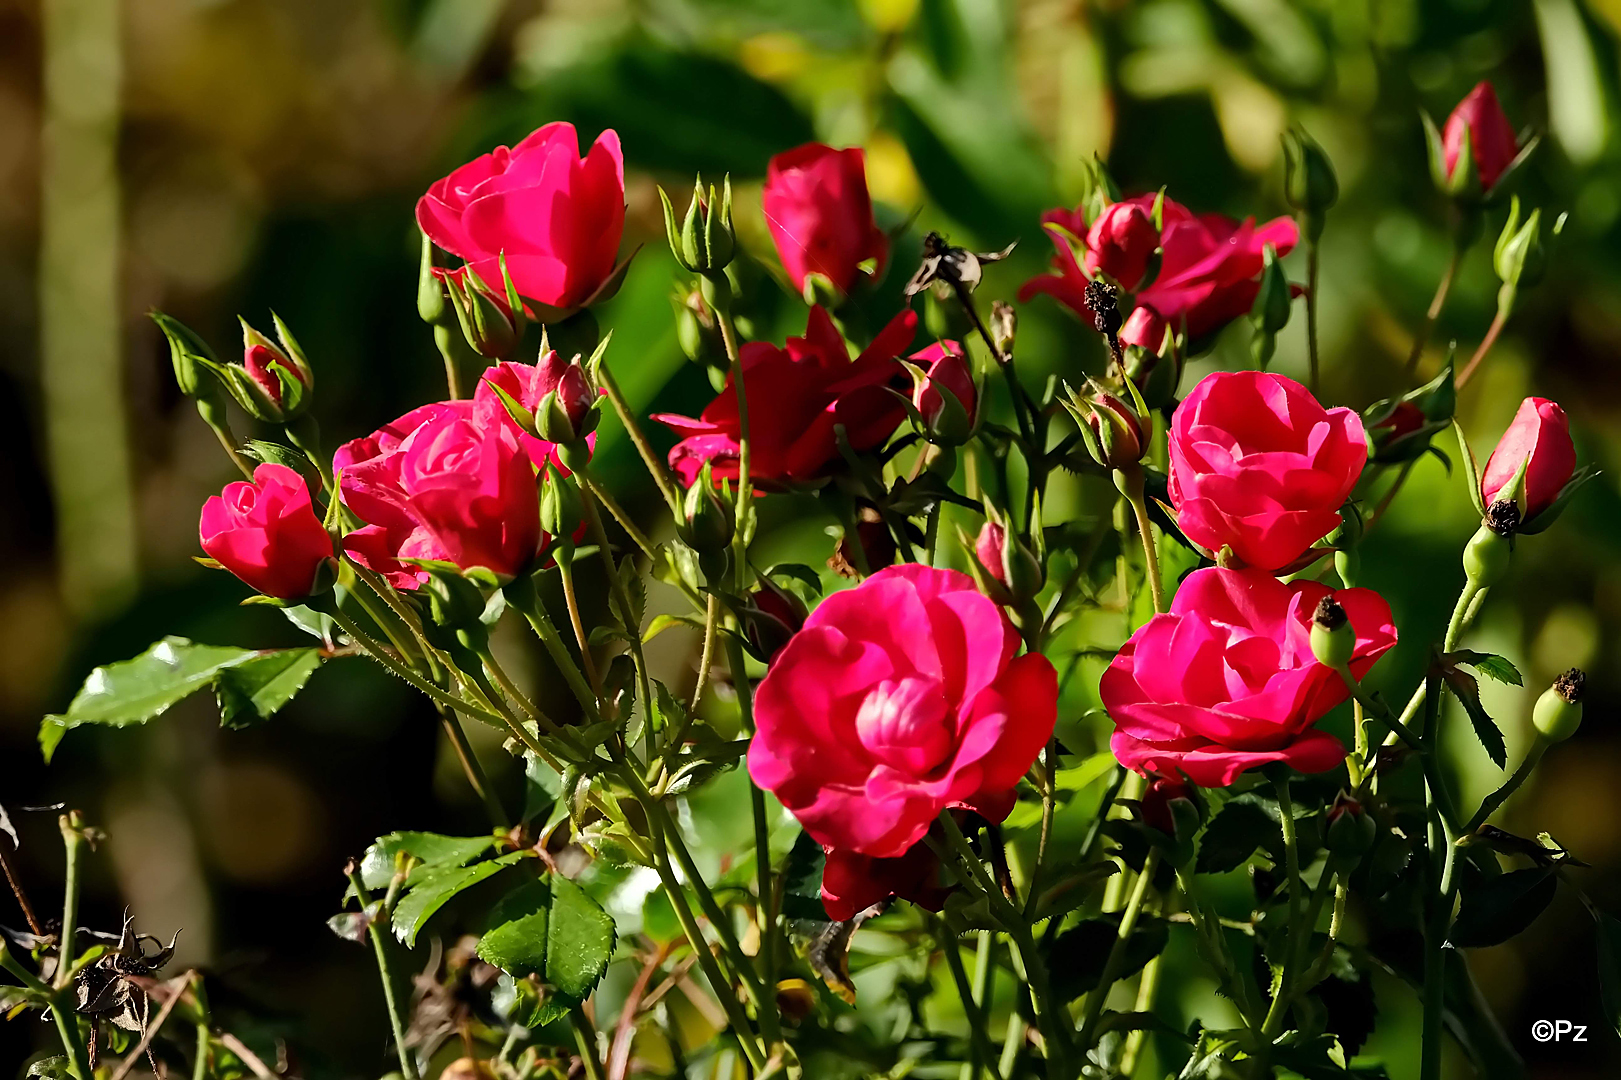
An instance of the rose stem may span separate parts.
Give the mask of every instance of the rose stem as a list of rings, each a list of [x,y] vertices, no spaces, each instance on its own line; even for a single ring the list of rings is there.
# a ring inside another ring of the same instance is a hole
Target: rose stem
[[[1147,891],[1159,862],[1159,849],[1150,848],[1119,923],[1116,941],[1112,945],[1097,985],[1086,999],[1080,1026],[1080,1044],[1084,1049],[1093,1045],[1096,1035],[1096,1028],[1110,992],[1125,963],[1127,946],[1143,906]]]
[[[367,928],[377,962],[394,1041],[404,1080],[418,1080],[419,1074],[415,1060],[406,1044],[406,1021],[402,1007],[395,993],[389,953],[390,949],[383,932],[389,921],[392,906],[385,900],[380,905],[377,917],[367,919]],[[364,914],[370,894],[361,879],[355,864],[352,860],[344,868]]]
[[[1409,379],[1416,370],[1420,359],[1446,302],[1464,250],[1464,246],[1454,242],[1447,266],[1438,284],[1424,321],[1415,337],[1406,365],[1406,369]]]

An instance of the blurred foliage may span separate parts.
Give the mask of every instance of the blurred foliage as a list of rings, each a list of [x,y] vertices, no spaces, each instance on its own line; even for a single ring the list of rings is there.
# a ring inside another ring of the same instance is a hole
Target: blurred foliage
[[[308,1076],[377,1074],[386,1029],[367,957],[326,932],[343,859],[395,827],[476,832],[479,816],[426,705],[374,669],[337,664],[269,725],[221,733],[205,705],[180,707],[169,724],[70,740],[46,771],[33,736],[93,665],[132,656],[166,633],[218,644],[298,644],[298,634],[273,611],[239,607],[236,583],[193,566],[196,509],[231,471],[170,383],[162,340],[141,314],[161,306],[223,345],[239,312],[262,324],[271,305],[295,327],[320,372],[319,420],[334,445],[438,394],[439,362],[413,311],[415,196],[455,163],[554,118],[621,132],[629,171],[627,249],[646,244],[603,323],[615,327],[615,367],[634,406],[693,414],[711,394],[703,372],[681,357],[670,318],[673,266],[663,248],[655,182],[681,191],[695,172],[733,174],[744,243],[770,265],[757,185],[769,156],[811,138],[863,146],[884,224],[914,220],[866,314],[875,324],[893,311],[926,229],[986,250],[1019,240],[1014,256],[988,271],[985,296],[1010,297],[1049,257],[1039,212],[1077,199],[1086,159],[1097,153],[1129,192],[1164,188],[1194,209],[1265,218],[1284,212],[1279,133],[1300,122],[1334,158],[1343,191],[1323,239],[1324,398],[1359,407],[1405,388],[1403,360],[1449,254],[1447,215],[1427,176],[1418,110],[1440,119],[1480,78],[1492,78],[1511,118],[1547,135],[1519,188],[1528,205],[1572,215],[1542,285],[1525,295],[1482,376],[1463,394],[1459,415],[1478,452],[1488,449],[1526,392],[1560,399],[1572,417],[1582,455],[1607,471],[1551,532],[1524,542],[1511,584],[1493,592],[1474,646],[1519,657],[1531,688],[1572,664],[1590,670],[1589,722],[1508,809],[1526,833],[1546,828],[1593,866],[1584,884],[1613,911],[1621,905],[1621,740],[1607,722],[1621,700],[1621,379],[1621,169],[1616,0],[190,0],[126,2],[122,141],[125,374],[143,572],[136,601],[91,623],[72,619],[56,587],[54,511],[45,478],[36,310],[41,30],[34,4],[0,0],[0,382],[10,409],[0,440],[0,789],[8,806],[68,801],[108,828],[107,848],[92,864],[91,921],[111,927],[125,903],[152,934],[183,927],[178,962],[217,971],[216,1011],[262,1018],[244,1037],[285,1040]],[[1538,1017],[1602,1025],[1591,967],[1592,924],[1566,896],[1519,941],[1475,954],[1482,986],[1539,1076],[1614,1076],[1621,1062],[1611,1042],[1542,1047],[1525,1034]],[[1410,685],[1462,579],[1456,553],[1475,523],[1458,478],[1426,458],[1364,553],[1363,579],[1389,597],[1406,643],[1378,679]],[[918,973],[885,961],[882,931],[857,938],[853,1025],[882,1030],[913,1000],[947,1027],[956,1004]],[[1032,374],[1097,369],[1101,348],[1068,314],[1043,298],[1021,309],[1020,351]],[[1497,292],[1486,245],[1468,255],[1421,371],[1437,370],[1450,340],[1471,351],[1487,328]],[[831,547],[812,505],[774,496],[761,509],[770,555],[820,565]],[[742,844],[742,785],[722,782],[691,804],[708,862]],[[1378,1051],[1401,1078],[1418,1020],[1411,996],[1383,977]],[[20,814],[23,873],[44,885],[57,879],[50,815]],[[1492,685],[1483,693],[1518,754],[1534,695]],[[778,338],[802,326],[802,305],[786,294],[753,312],[756,336]],[[655,659],[676,683],[691,677],[697,642],[679,629],[657,639]],[[1098,660],[1078,658],[1062,715],[1074,723],[1094,706]],[[1455,765],[1471,797],[1495,787],[1497,773],[1477,747],[1458,741]],[[623,489],[635,474],[621,431],[604,427],[602,470]],[[1247,361],[1242,322],[1186,378]],[[1054,487],[1062,511],[1106,507],[1102,494],[1076,482]],[[1280,336],[1277,368],[1305,370],[1301,318]],[[1,1025],[0,1062],[23,1061],[37,1032]],[[622,932],[634,931],[645,881],[614,892]],[[475,733],[501,786],[520,784],[489,733]],[[514,656],[543,700],[554,693],[539,657]],[[1206,1002],[1209,988],[1171,976],[1184,1009]],[[636,975],[622,962],[609,971],[604,1008]]]

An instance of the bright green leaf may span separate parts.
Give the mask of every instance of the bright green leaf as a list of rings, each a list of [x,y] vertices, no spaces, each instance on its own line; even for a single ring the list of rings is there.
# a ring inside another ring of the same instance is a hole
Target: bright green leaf
[[[419,930],[437,910],[462,891],[485,880],[524,857],[523,852],[512,852],[502,856],[463,867],[442,867],[423,873],[425,867],[413,872],[411,886],[396,906],[393,915],[393,926],[397,939],[414,948]]]
[[[495,836],[453,837],[432,833],[407,831],[392,833],[379,838],[366,852],[362,859],[360,872],[363,884],[370,889],[384,888],[394,876],[397,855],[402,852],[412,855],[423,863],[426,870],[462,866],[489,850],[495,843]]]
[[[268,718],[289,702],[302,688],[322,662],[321,651],[313,647],[280,650],[252,658],[237,666],[221,670],[216,678],[215,689],[222,724],[228,727],[245,727]]]
[[[552,903],[546,955],[546,981],[561,992],[582,1001],[588,996],[605,971],[614,950],[616,937],[614,920],[600,905],[571,880],[555,875],[552,884]]]

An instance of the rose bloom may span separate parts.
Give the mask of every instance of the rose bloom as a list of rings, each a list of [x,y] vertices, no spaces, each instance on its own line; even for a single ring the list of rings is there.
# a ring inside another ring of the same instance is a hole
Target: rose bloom
[[[1016,655],[1020,638],[1000,608],[976,590],[972,578],[959,572],[906,563],[879,571],[857,587],[827,597],[772,663],[755,696],[757,731],[749,747],[748,766],[755,783],[776,795],[818,843],[841,851],[881,858],[899,858],[919,842],[943,810],[962,806],[993,822],[1003,820],[1014,805],[1014,789],[1052,733],[1056,715],[1057,679],[1050,661],[1038,654]]]
[[[1225,544],[1247,565],[1271,571],[1287,566],[1340,523],[1339,512],[1360,476],[1369,454],[1359,414],[1348,408],[1324,409],[1304,386],[1281,375],[1258,371],[1217,372],[1199,382],[1174,412],[1169,435],[1170,463],[1169,493],[1182,531],[1190,540],[1215,553]]]
[[[1123,342],[1158,351],[1167,326],[1197,340],[1249,311],[1258,292],[1265,245],[1271,244],[1282,257],[1298,243],[1298,230],[1291,218],[1281,217],[1257,227],[1252,218],[1239,223],[1218,214],[1197,215],[1181,204],[1165,198],[1162,208],[1162,228],[1156,242],[1163,250],[1158,275],[1135,296],[1135,306],[1118,336]],[[1131,292],[1141,280],[1153,248],[1149,241],[1154,195],[1140,195],[1109,206],[1090,227],[1081,209],[1049,211],[1043,218],[1055,248],[1054,272],[1030,279],[1018,292],[1022,303],[1043,292],[1052,296],[1089,322],[1091,317],[1083,298],[1089,275],[1102,268]],[[1082,259],[1078,264],[1066,233],[1086,239]]]
[[[500,362],[485,369],[473,397],[475,422],[482,426],[492,424],[507,427],[519,441],[536,469],[543,469],[548,463],[567,475],[557,456],[557,445],[520,429],[494,389],[498,387],[531,412],[535,412],[548,394],[556,393],[572,423],[578,425],[594,399],[579,366],[565,361],[553,350],[549,350],[533,365],[511,362]],[[596,436],[595,432],[587,436],[587,445],[594,449]]]
[[[889,391],[906,387],[906,372],[896,359],[909,346],[916,332],[917,316],[908,309],[895,317],[854,362],[849,358],[843,338],[824,309],[812,307],[805,337],[789,338],[784,348],[760,341],[743,344],[740,356],[751,421],[751,480],[765,488],[784,488],[821,479],[840,458],[834,426],[843,425],[850,444],[859,453],[883,444],[906,417],[904,404]],[[706,461],[712,464],[714,480],[737,480],[741,429],[731,377],[698,419],[663,413],[652,417],[684,436],[670,452],[669,464],[687,486],[693,484]]]
[[[504,251],[508,270],[521,298],[565,310],[585,303],[613,274],[625,216],[623,162],[617,133],[606,129],[583,158],[579,155],[577,135],[572,123],[556,122],[541,127],[512,148],[498,147],[434,183],[417,204],[418,226],[439,247],[464,259],[493,292],[501,292],[500,257]]]
[[[1526,462],[1522,506],[1523,519],[1529,521],[1551,505],[1572,477],[1577,461],[1567,416],[1557,403],[1544,398],[1528,397],[1521,404],[1513,420],[1489,458],[1481,478],[1483,503],[1492,505]]]
[[[1343,678],[1314,658],[1310,640],[1313,613],[1322,596],[1331,595],[1346,611],[1357,638],[1349,670],[1359,679],[1397,640],[1389,606],[1376,592],[1362,588],[1334,591],[1311,579],[1286,584],[1265,573],[1210,567],[1192,572],[1178,589],[1168,613],[1155,615],[1124,645],[1101,678],[1100,697],[1116,728],[1110,747],[1121,764],[1145,774],[1184,779],[1204,787],[1230,785],[1241,772],[1272,762],[1283,762],[1304,774],[1331,770],[1343,760],[1345,749],[1334,737],[1311,726],[1349,695]]]
[[[545,538],[541,530],[534,468],[512,429],[499,423],[477,423],[473,401],[452,401],[421,406],[368,436],[340,446],[334,460],[344,503],[369,525],[345,536],[345,548],[358,563],[383,575],[399,588],[414,588],[426,579],[426,573],[400,560],[413,559],[450,561],[464,570],[482,566],[506,580],[529,566]]]
[[[332,541],[314,512],[306,481],[293,469],[272,462],[257,465],[252,482],[240,481],[227,485],[220,495],[209,498],[202,508],[199,526],[200,543],[205,553],[258,592],[283,600],[309,596],[321,564],[334,556]]]
[[[812,142],[771,158],[761,199],[767,223],[787,275],[797,290],[804,291],[806,277],[813,272],[824,276],[841,294],[848,293],[856,282],[861,262],[872,259],[879,274],[887,258],[888,239],[875,222],[865,176],[863,152],[857,147],[840,150]]]
[[[1466,131],[1469,139],[1471,154],[1482,190],[1489,192],[1518,153],[1516,132],[1501,107],[1490,82],[1482,81],[1455,108],[1446,121],[1443,132],[1443,152],[1447,176],[1450,180],[1456,176]]]
[[[938,857],[926,842],[920,841],[900,856],[893,858],[876,858],[835,848],[826,849],[821,889],[823,906],[832,921],[849,921],[858,913],[895,897],[913,902],[933,911],[940,911],[951,889],[940,881],[941,866]]]

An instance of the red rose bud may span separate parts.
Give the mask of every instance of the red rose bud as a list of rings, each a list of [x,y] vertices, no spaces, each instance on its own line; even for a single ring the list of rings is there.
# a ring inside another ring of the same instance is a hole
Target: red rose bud
[[[910,356],[914,385],[911,401],[929,441],[945,445],[962,445],[971,436],[975,426],[978,395],[969,363],[961,345],[954,341],[944,341]]]
[[[835,921],[849,921],[861,912],[895,898],[909,900],[932,911],[940,911],[952,887],[943,883],[939,858],[926,842],[919,841],[900,856],[891,858],[874,857],[843,848],[827,847],[821,890],[822,901],[829,918]]]
[[[749,595],[747,607],[741,612],[745,643],[752,655],[768,665],[802,627],[808,614],[806,606],[800,598],[769,579],[762,577],[760,587]]]
[[[313,373],[303,353],[283,322],[273,316],[280,343],[274,342],[241,319],[244,345],[243,362],[239,365],[222,365],[208,359],[197,361],[213,371],[240,406],[254,418],[268,423],[289,423],[306,413],[312,399]]]
[[[1160,245],[1160,236],[1145,206],[1138,200],[1113,203],[1101,212],[1087,232],[1084,265],[1088,277],[1104,272],[1127,292],[1134,292],[1142,282],[1150,262]]]
[[[303,383],[303,378],[289,359],[272,346],[265,344],[252,344],[245,349],[243,365],[249,376],[276,405],[280,406],[283,401],[283,380],[276,370],[286,371],[291,378]]]
[[[1576,468],[1576,456],[1566,415],[1559,405],[1548,399],[1528,397],[1522,403],[1509,427],[1487,461],[1482,477],[1482,501],[1488,508],[1503,498],[1519,504],[1521,521],[1528,523],[1553,505],[1572,478]],[[1514,483],[1523,471],[1523,480],[1518,484]]]
[[[1468,189],[1470,173],[1477,178],[1480,191],[1490,193],[1513,162],[1519,151],[1515,130],[1501,108],[1491,83],[1483,80],[1464,98],[1448,117],[1442,135],[1442,151],[1444,162],[1444,188],[1448,194],[1458,194]]]
[[[297,472],[281,464],[265,463],[256,467],[252,482],[240,481],[227,485],[220,495],[209,498],[202,508],[199,526],[200,543],[205,553],[258,592],[280,599],[299,599],[314,592],[319,571],[333,556],[333,542],[315,513],[307,484]]]
[[[855,148],[839,150],[812,142],[776,156],[769,161],[762,201],[768,227],[790,281],[799,292],[809,295],[815,284],[809,281],[815,274],[840,295],[849,293],[864,270],[875,277],[881,274],[888,255],[888,238],[875,222],[865,175],[863,151]]]
[[[1109,469],[1128,469],[1140,461],[1146,449],[1148,440],[1145,430],[1145,421],[1133,406],[1094,382],[1085,396],[1071,388],[1065,405],[1077,421],[1081,435],[1094,459]]]
[[[975,542],[975,556],[994,584],[989,594],[998,603],[1017,606],[1038,595],[1044,583],[1044,574],[1039,560],[1002,522],[988,519]]]
[[[510,356],[521,341],[525,320],[521,302],[514,304],[509,301],[517,298],[495,293],[469,265],[452,270],[437,269],[433,272],[443,281],[467,343],[478,355],[491,359],[501,359]]]
[[[1142,819],[1145,824],[1173,838],[1176,833],[1175,820],[1170,803],[1178,799],[1192,799],[1194,789],[1190,783],[1157,777],[1150,782],[1141,800]]]
[[[1377,835],[1377,824],[1360,803],[1342,794],[1338,797],[1328,812],[1325,845],[1333,857],[1354,863],[1372,847]]]
[[[416,214],[420,229],[439,247],[464,259],[485,283],[502,283],[502,252],[517,293],[526,300],[567,312],[610,293],[619,275],[616,260],[625,218],[623,162],[617,133],[604,130],[584,157],[579,156],[577,132],[570,123],[556,122],[541,127],[512,148],[498,147],[434,183],[418,202]]]
[[[1003,567],[1003,554],[1006,541],[1006,528],[1002,525],[989,520],[983,525],[975,543],[975,554],[979,561],[996,581],[1006,586],[1006,572]]]
[[[537,432],[542,439],[564,446],[576,444],[594,430],[596,415],[592,409],[599,395],[592,388],[583,368],[577,363],[562,363],[555,354],[549,354],[557,375],[554,387],[535,407]]]

